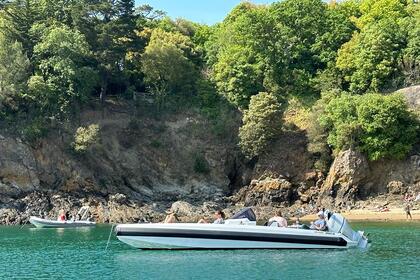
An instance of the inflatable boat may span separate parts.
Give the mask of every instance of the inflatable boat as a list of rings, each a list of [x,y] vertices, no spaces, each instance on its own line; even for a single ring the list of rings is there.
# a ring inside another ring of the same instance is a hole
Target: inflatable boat
[[[246,208],[221,224],[207,224],[185,223],[163,224],[159,223],[141,224],[121,224],[116,226],[116,235],[119,240],[133,247],[140,249],[345,249],[353,247],[366,248],[368,244],[368,240],[362,231],[353,231],[346,219],[338,214],[330,214],[327,222],[328,230],[322,231],[294,228],[285,228],[274,226],[262,226],[256,225],[256,217],[251,208]]]
[[[44,219],[37,217],[31,216],[29,222],[33,225],[38,228],[64,228],[85,227],[89,227],[94,226],[97,224],[95,222],[89,221],[72,221],[74,220],[63,221]]]
[[[81,207],[76,216],[81,217],[77,220],[72,219],[64,221],[56,220],[45,219],[33,216],[30,217],[29,222],[33,225],[38,228],[64,228],[87,227],[91,227],[96,225],[96,223],[92,221],[89,221],[87,218],[89,212],[89,208],[88,206],[85,206]]]

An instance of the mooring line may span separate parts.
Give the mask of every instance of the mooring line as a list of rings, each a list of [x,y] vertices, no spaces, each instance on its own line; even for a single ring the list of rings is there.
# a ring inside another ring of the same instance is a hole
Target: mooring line
[[[109,235],[107,243],[105,250],[106,251],[109,245],[113,230],[113,229],[115,225],[112,225]]]
[[[21,224],[23,225],[19,228],[22,229],[29,221],[29,220],[28,218],[24,224]]]

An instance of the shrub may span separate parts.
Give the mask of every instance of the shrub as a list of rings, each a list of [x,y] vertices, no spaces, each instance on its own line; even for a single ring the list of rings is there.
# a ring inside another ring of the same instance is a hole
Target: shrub
[[[36,118],[28,124],[23,127],[22,134],[25,140],[29,141],[30,142],[34,142],[39,139],[47,135],[49,128],[49,124],[44,120],[40,118]]]
[[[76,132],[74,136],[75,140],[73,144],[74,150],[81,153],[86,152],[88,148],[97,142],[99,138],[99,127],[97,124],[93,124],[86,127],[79,127]]]
[[[205,155],[200,154],[196,154],[194,160],[194,170],[196,173],[207,174],[210,172],[210,167],[207,161],[204,156]]]
[[[249,109],[244,112],[243,120],[243,124],[239,131],[240,145],[241,149],[248,158],[253,158],[261,154],[267,147],[272,140],[280,133],[282,124],[281,120],[282,118],[282,112],[280,104],[274,95],[266,92],[262,92],[257,95],[251,97]]]

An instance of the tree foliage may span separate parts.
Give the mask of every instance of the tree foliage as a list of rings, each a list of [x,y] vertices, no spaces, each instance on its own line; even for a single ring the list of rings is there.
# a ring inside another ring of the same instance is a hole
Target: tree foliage
[[[34,48],[34,59],[36,63],[35,75],[31,77],[29,82],[30,88],[30,94],[40,106],[45,114],[50,114],[57,117],[70,111],[75,102],[81,102],[89,96],[92,92],[97,80],[96,71],[87,65],[87,61],[91,54],[87,43],[84,37],[80,32],[72,30],[64,26],[59,27],[54,27],[45,32],[39,43]]]
[[[350,148],[357,148],[366,153],[371,160],[377,160],[383,158],[403,158],[411,149],[417,139],[419,126],[417,119],[407,108],[407,104],[402,96],[397,94],[386,95],[374,94],[368,94],[361,96],[357,96],[345,94],[333,99],[326,105],[325,111],[320,117],[320,125],[329,131],[328,142],[331,146],[338,150]]]
[[[350,91],[356,93],[388,91],[394,90],[400,87],[415,84],[418,79],[415,72],[418,67],[418,62],[416,55],[412,55],[412,46],[417,44],[416,23],[418,20],[418,4],[407,4],[408,1],[392,0],[365,0],[360,3],[361,16],[354,20],[360,31],[354,33],[350,41],[346,43],[341,47],[337,61],[337,67],[342,70],[349,85]]]
[[[73,147],[76,152],[81,153],[85,152],[93,145],[98,142],[99,138],[99,132],[100,130],[98,125],[97,124],[93,124],[86,127],[79,127],[76,131],[76,132],[74,136],[74,140]]]
[[[43,135],[51,123],[69,122],[86,103],[98,101],[102,109],[108,106],[107,98],[121,98],[134,101],[143,108],[149,107],[150,99],[137,96],[153,96],[152,101],[164,110],[180,110],[192,106],[213,122],[219,124],[231,124],[236,121],[229,112],[244,112],[244,124],[240,132],[242,150],[251,158],[263,153],[280,128],[281,111],[279,101],[292,109],[294,100],[299,104],[305,104],[304,112],[310,112],[308,134],[311,141],[309,149],[323,160],[323,170],[328,164],[331,144],[337,150],[354,145],[367,153],[371,159],[400,156],[409,150],[413,126],[399,121],[405,118],[410,123],[406,108],[395,98],[374,96],[360,97],[348,94],[362,95],[372,92],[392,92],[401,87],[420,83],[420,10],[418,1],[396,0],[348,0],[331,2],[320,0],[285,0],[266,5],[258,5],[243,1],[230,12],[222,22],[211,26],[196,23],[183,19],[172,19],[149,5],[142,5],[136,8],[133,0],[0,0],[0,103],[3,119],[20,121],[26,125],[27,139]],[[394,128],[398,123],[408,134],[397,135]],[[399,120],[388,124],[383,120],[383,114]],[[390,128],[389,135],[378,128],[382,126]],[[373,129],[368,123],[378,125]]]
[[[400,63],[400,68],[403,74],[404,78],[404,86],[416,85],[420,83],[420,5],[415,5],[413,4],[407,7],[407,11],[409,16],[405,18],[402,22],[402,27],[407,33],[407,46],[403,51],[403,55],[402,59]]]
[[[198,74],[191,60],[195,53],[191,40],[186,36],[179,33],[173,33],[167,32],[161,29],[155,29],[152,34],[149,42],[142,57],[142,70],[145,76],[145,83],[156,96],[160,105],[164,104],[166,97],[170,92],[174,93],[181,93],[187,95],[191,95],[194,83]]]
[[[262,92],[257,95],[252,96],[250,101],[249,108],[244,113],[243,120],[243,124],[239,131],[240,146],[245,155],[249,158],[253,158],[259,155],[265,151],[270,143],[280,133],[282,124],[282,112],[280,104],[275,95],[264,92]]]
[[[0,34],[0,110],[3,110],[5,106],[16,111],[17,107],[17,98],[24,93],[26,89],[26,84],[29,74],[29,66],[30,64],[28,59],[24,53],[22,45],[18,42],[14,42],[6,39],[4,35]]]
[[[256,50],[257,43],[256,38],[257,34],[254,29],[263,15],[265,8],[255,6],[249,3],[243,3],[234,9],[217,30],[212,43],[207,45],[209,56],[209,60],[214,63],[212,68],[213,72],[213,78],[218,89],[231,103],[240,108],[247,108],[250,97],[263,90],[264,70],[264,62],[261,53]]]

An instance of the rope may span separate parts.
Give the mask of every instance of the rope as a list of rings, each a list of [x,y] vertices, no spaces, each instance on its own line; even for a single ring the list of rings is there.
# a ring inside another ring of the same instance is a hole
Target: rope
[[[29,221],[29,220],[28,218],[24,224],[21,224],[23,225],[19,228],[22,229]]]
[[[105,250],[106,251],[108,249],[110,241],[112,235],[113,229],[115,225],[112,225],[109,235],[107,243]]]

